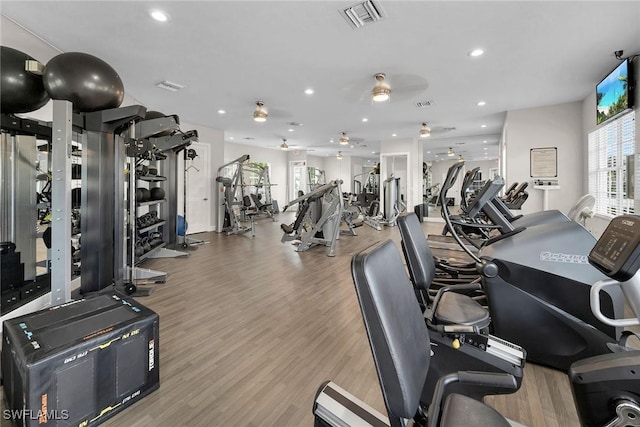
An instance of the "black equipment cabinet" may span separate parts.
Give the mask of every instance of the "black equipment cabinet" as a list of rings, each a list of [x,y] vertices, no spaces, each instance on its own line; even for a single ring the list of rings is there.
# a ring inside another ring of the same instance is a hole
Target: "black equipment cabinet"
[[[156,313],[132,300],[116,294],[104,294],[88,299],[74,301],[24,316],[5,321],[3,329],[2,368],[6,406],[15,425],[34,426],[44,423],[48,426],[96,426],[159,387],[159,318]]]

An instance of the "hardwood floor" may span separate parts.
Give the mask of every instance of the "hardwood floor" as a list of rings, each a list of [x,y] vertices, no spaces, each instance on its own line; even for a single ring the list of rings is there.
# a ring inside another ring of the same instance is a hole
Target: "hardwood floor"
[[[281,244],[279,223],[265,219],[257,221],[256,236],[209,233],[194,236],[209,242],[190,252],[189,258],[150,260],[143,267],[170,272],[167,283],[153,286],[157,289],[153,294],[138,300],[160,314],[160,389],[106,422],[104,426],[313,426],[312,406],[317,387],[329,378],[384,414],[384,407],[366,335],[361,318],[350,273],[350,261],[353,254],[375,242],[390,238],[399,243],[397,228],[385,228],[381,233],[366,226],[357,229],[358,236],[342,236],[337,245],[335,258],[328,258],[325,246],[298,254],[290,243]],[[528,363],[522,388],[516,394],[487,398],[488,402],[508,417],[530,426],[579,426],[565,374]],[[441,225],[424,225],[425,233],[439,233]],[[281,214],[280,222],[289,222],[291,217]]]

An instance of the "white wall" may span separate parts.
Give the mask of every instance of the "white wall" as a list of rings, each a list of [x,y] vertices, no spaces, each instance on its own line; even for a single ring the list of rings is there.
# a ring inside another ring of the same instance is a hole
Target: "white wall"
[[[543,210],[543,191],[533,189],[533,179],[530,175],[530,148],[557,147],[558,177],[560,189],[549,191],[549,209],[558,209],[566,213],[583,193],[583,177],[586,172],[583,166],[583,157],[586,151],[582,131],[582,102],[564,104],[512,111],[507,112],[505,123],[505,143],[507,144],[506,173],[509,183],[529,181],[529,198],[520,212],[524,214]]]
[[[329,156],[324,159],[324,166],[327,182],[339,179],[343,181],[341,188],[343,192],[351,192],[352,183],[351,168],[352,159],[351,156],[344,155],[342,160],[338,160],[335,156]]]

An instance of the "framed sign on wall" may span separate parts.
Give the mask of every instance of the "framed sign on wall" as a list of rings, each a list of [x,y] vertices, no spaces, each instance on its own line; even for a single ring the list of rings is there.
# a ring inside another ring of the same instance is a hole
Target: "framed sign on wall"
[[[557,147],[548,147],[544,148],[534,148],[530,150],[530,175],[532,178],[551,177],[557,177]]]

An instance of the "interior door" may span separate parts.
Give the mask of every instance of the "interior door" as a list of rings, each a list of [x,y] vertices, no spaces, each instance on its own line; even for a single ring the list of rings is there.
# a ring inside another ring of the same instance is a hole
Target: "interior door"
[[[188,225],[187,234],[211,231],[211,218],[212,202],[210,199],[210,184],[211,180],[210,165],[210,145],[200,142],[195,142],[187,149],[194,149],[197,155],[193,160],[187,159],[185,162],[186,186],[186,217]]]
[[[305,161],[291,161],[290,164],[291,178],[290,187],[289,201],[296,199],[298,196],[298,190],[303,191],[305,194],[307,191],[306,184],[307,186],[307,169]]]

